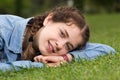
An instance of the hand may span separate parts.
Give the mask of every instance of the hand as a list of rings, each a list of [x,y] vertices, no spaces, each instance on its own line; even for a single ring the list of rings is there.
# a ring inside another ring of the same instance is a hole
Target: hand
[[[34,61],[37,62],[50,63],[58,63],[62,61],[65,62],[64,58],[61,56],[46,56],[40,55],[35,57],[34,56]]]
[[[46,64],[51,67],[55,67],[59,66],[59,65],[67,62],[67,60],[66,62],[62,56],[46,56],[40,55],[35,57],[34,56],[34,61],[37,62],[42,62]],[[69,60],[69,62],[72,61],[72,55],[68,54],[66,54]]]
[[[48,63],[46,64],[50,67],[56,67],[62,65],[67,62],[61,55],[62,58],[61,59],[63,60],[59,60],[54,63]],[[68,58],[68,62],[71,62],[73,57],[71,54],[66,54],[66,55]],[[56,57],[57,59],[57,56]]]

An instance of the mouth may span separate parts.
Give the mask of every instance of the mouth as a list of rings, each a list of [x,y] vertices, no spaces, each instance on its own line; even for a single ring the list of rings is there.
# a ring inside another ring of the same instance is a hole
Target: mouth
[[[51,53],[55,53],[55,51],[52,44],[51,45],[50,41],[48,41],[48,52]]]

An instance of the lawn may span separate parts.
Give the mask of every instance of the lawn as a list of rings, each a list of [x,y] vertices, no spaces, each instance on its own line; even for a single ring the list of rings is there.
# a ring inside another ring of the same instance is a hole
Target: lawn
[[[107,44],[113,47],[118,52],[114,55],[110,54],[110,55],[103,56],[96,58],[98,59],[92,60],[80,60],[77,62],[73,62],[73,63],[61,66],[62,67],[50,68],[44,67],[40,69],[36,68],[29,69],[25,70],[25,69],[15,72],[0,73],[0,80],[119,80],[120,72],[120,49],[119,51],[120,47],[119,43],[120,37],[120,14],[99,14],[97,15],[87,15],[86,17],[87,21],[90,26],[91,31],[91,35],[90,42],[100,43]]]

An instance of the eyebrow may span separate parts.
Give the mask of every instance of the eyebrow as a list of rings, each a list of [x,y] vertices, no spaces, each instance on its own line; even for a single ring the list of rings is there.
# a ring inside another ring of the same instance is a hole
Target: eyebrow
[[[72,48],[73,50],[74,48],[74,46],[70,43],[69,43]]]
[[[69,36],[68,32],[64,29],[64,30],[66,37],[70,37]]]

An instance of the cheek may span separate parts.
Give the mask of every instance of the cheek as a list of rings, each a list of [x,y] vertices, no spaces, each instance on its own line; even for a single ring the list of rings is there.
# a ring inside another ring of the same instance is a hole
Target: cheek
[[[64,48],[62,49],[58,52],[61,56],[62,55],[68,53],[68,51]]]
[[[48,39],[51,40],[55,40],[56,41],[61,40],[61,38],[59,34],[53,31],[54,32],[49,33],[48,35]]]

